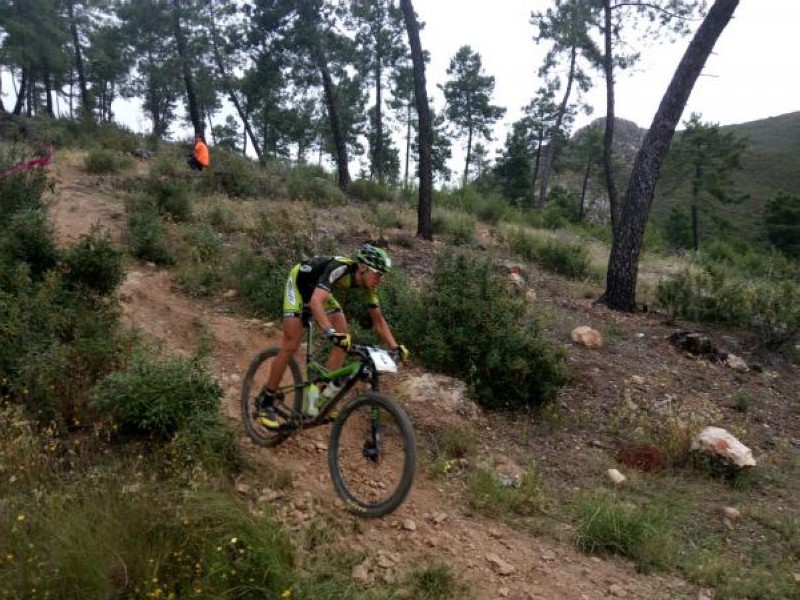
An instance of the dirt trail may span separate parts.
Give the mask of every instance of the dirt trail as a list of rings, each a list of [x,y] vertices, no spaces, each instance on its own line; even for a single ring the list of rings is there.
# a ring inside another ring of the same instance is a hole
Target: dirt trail
[[[663,599],[696,597],[697,592],[678,579],[639,575],[627,562],[586,557],[570,544],[541,539],[470,512],[464,502],[459,479],[431,479],[420,469],[408,501],[394,514],[383,519],[359,522],[342,509],[329,480],[326,457],[327,427],[299,435],[275,449],[257,448],[243,434],[240,441],[257,468],[242,477],[237,487],[256,509],[269,501],[289,528],[300,527],[318,515],[334,521],[349,533],[340,542],[350,549],[362,551],[369,557],[360,571],[366,585],[372,580],[389,580],[430,561],[448,563],[476,600],[507,598],[514,600],[593,600],[607,598]],[[119,293],[126,321],[156,338],[171,352],[194,353],[204,336],[213,339],[212,366],[225,391],[224,413],[239,425],[238,398],[242,374],[255,352],[277,341],[277,331],[272,325],[231,315],[223,299],[213,304],[197,302],[181,294],[168,271],[138,265],[131,268]],[[111,191],[80,170],[80,162],[67,158],[56,165],[57,189],[51,212],[59,241],[66,244],[98,223],[119,241],[124,227],[123,206]],[[453,421],[461,427],[475,427],[469,420],[439,406],[436,399],[407,398],[405,404],[416,425]],[[267,486],[277,470],[290,473],[292,482],[289,491],[274,491]],[[504,437],[503,433],[483,424],[478,432],[489,451]],[[403,374],[406,379],[421,375],[420,371]]]

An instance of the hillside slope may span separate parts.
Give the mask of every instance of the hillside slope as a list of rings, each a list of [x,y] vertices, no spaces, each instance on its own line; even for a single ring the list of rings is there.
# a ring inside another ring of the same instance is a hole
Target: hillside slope
[[[678,414],[698,414],[728,422],[738,417],[725,406],[734,391],[745,391],[760,399],[759,417],[770,426],[769,435],[757,430],[751,441],[760,456],[775,437],[797,442],[800,423],[792,398],[797,398],[800,387],[790,367],[768,369],[769,376],[745,375],[679,353],[666,340],[676,327],[663,324],[656,315],[618,315],[577,296],[562,282],[531,269],[528,280],[536,287],[542,310],[552,315],[549,332],[568,347],[568,360],[576,377],[562,395],[555,427],[525,415],[485,415],[463,397],[463,387],[446,377],[432,376],[412,366],[388,389],[402,399],[418,432],[423,457],[410,498],[395,514],[380,520],[363,522],[344,512],[330,484],[325,456],[327,429],[304,432],[275,449],[256,448],[242,433],[241,442],[252,465],[240,478],[236,488],[257,514],[260,505],[272,503],[286,528],[299,532],[321,521],[337,533],[342,551],[364,554],[363,570],[354,571],[355,585],[367,585],[372,580],[390,580],[421,564],[440,561],[450,566],[476,600],[500,598],[538,600],[618,598],[661,599],[699,597],[695,587],[675,577],[637,574],[633,564],[621,559],[589,557],[575,548],[576,530],[556,509],[561,492],[591,491],[605,486],[605,470],[616,465],[613,452],[623,430],[607,424],[625,402],[639,407],[641,418],[665,397],[673,399]],[[202,303],[182,295],[169,271],[133,264],[119,293],[127,321],[178,353],[191,353],[209,332],[213,339],[212,365],[225,391],[224,412],[240,430],[238,400],[241,376],[253,354],[279,340],[276,325],[238,316],[236,299],[229,296]],[[546,526],[521,519],[491,519],[469,505],[464,476],[438,477],[428,471],[424,458],[430,436],[448,426],[472,433],[479,439],[478,455],[470,460],[500,473],[518,472],[530,464],[542,475],[548,500],[543,511]],[[75,239],[97,221],[119,241],[124,224],[120,202],[94,178],[81,172],[77,157],[67,156],[56,165],[58,187],[53,208],[54,222],[60,240]],[[735,492],[720,483],[710,483],[708,493],[716,501],[698,506],[698,516],[717,521],[723,504],[737,502]],[[569,343],[570,329],[586,323],[607,334],[607,345],[599,350],[588,350]],[[748,341],[731,337],[726,342],[750,361]],[[636,488],[670,485],[632,473]],[[401,268],[412,269],[415,259],[414,251],[403,251]],[[289,489],[274,486],[278,477],[292,481]]]

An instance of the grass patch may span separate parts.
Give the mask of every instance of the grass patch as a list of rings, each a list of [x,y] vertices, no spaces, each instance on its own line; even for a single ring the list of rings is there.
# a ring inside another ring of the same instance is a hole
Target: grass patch
[[[531,469],[527,469],[522,477],[517,481],[513,483],[500,480],[492,473],[484,469],[476,469],[470,474],[467,484],[467,499],[470,507],[488,517],[498,519],[504,519],[516,517],[530,517],[539,512],[544,500],[544,495],[540,479],[537,473]]]
[[[632,559],[640,569],[663,568],[670,564],[669,514],[663,509],[636,506],[609,492],[601,492],[584,497],[579,504],[579,530],[578,545],[580,549],[589,554],[617,554]]]

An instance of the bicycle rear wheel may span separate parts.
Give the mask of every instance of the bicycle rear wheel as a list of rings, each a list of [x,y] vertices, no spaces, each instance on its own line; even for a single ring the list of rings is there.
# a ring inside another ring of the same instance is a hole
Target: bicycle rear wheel
[[[379,517],[392,512],[404,501],[411,488],[415,472],[416,456],[416,444],[412,425],[404,410],[390,397],[378,393],[368,392],[358,396],[346,405],[333,425],[328,453],[329,467],[335,489],[350,511],[361,517]]]
[[[254,443],[263,446],[274,446],[285,440],[292,431],[285,428],[273,430],[266,428],[257,421],[257,413],[256,398],[265,386],[275,358],[279,352],[279,348],[270,348],[259,353],[250,364],[244,378],[241,397],[242,419],[248,435]],[[296,360],[291,358],[279,385],[281,389],[288,388],[283,399],[276,400],[276,410],[283,418],[287,419],[292,415],[291,410],[298,414],[302,408],[302,387],[293,389],[287,386],[296,386],[302,382],[302,373]]]

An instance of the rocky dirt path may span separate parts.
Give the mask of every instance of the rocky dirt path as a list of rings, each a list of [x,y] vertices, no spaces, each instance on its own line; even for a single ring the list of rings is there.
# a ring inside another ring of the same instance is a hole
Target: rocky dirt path
[[[256,509],[269,503],[288,528],[301,528],[313,518],[323,517],[346,533],[339,542],[344,548],[363,552],[368,558],[352,572],[354,579],[366,585],[375,580],[390,580],[401,576],[409,569],[436,561],[448,564],[476,600],[507,598],[515,600],[593,600],[607,598],[624,598],[648,600],[698,597],[691,587],[677,579],[639,575],[627,562],[586,557],[569,544],[543,539],[472,513],[464,503],[461,481],[430,478],[420,469],[408,501],[394,514],[380,520],[360,521],[343,511],[330,482],[327,467],[327,427],[298,435],[274,450],[255,447],[243,434],[240,441],[255,467],[242,476],[236,487]],[[225,391],[223,411],[241,431],[238,401],[242,373],[255,352],[278,341],[275,326],[233,315],[223,299],[212,304],[197,302],[181,294],[168,271],[135,264],[130,269],[119,293],[125,320],[160,341],[170,351],[191,354],[206,336],[213,339],[212,366]],[[125,224],[120,200],[79,170],[79,164],[65,160],[55,166],[58,184],[51,212],[59,241],[66,243],[89,230],[96,222],[119,241]],[[462,427],[476,427],[474,420],[460,414],[441,397],[411,394],[403,400],[416,426],[433,427],[449,422]],[[494,431],[481,420],[476,432],[486,444],[484,451],[503,453],[503,431]],[[276,473],[285,473],[292,480],[288,489],[273,488]],[[413,370],[401,376],[399,386],[425,375]]]

